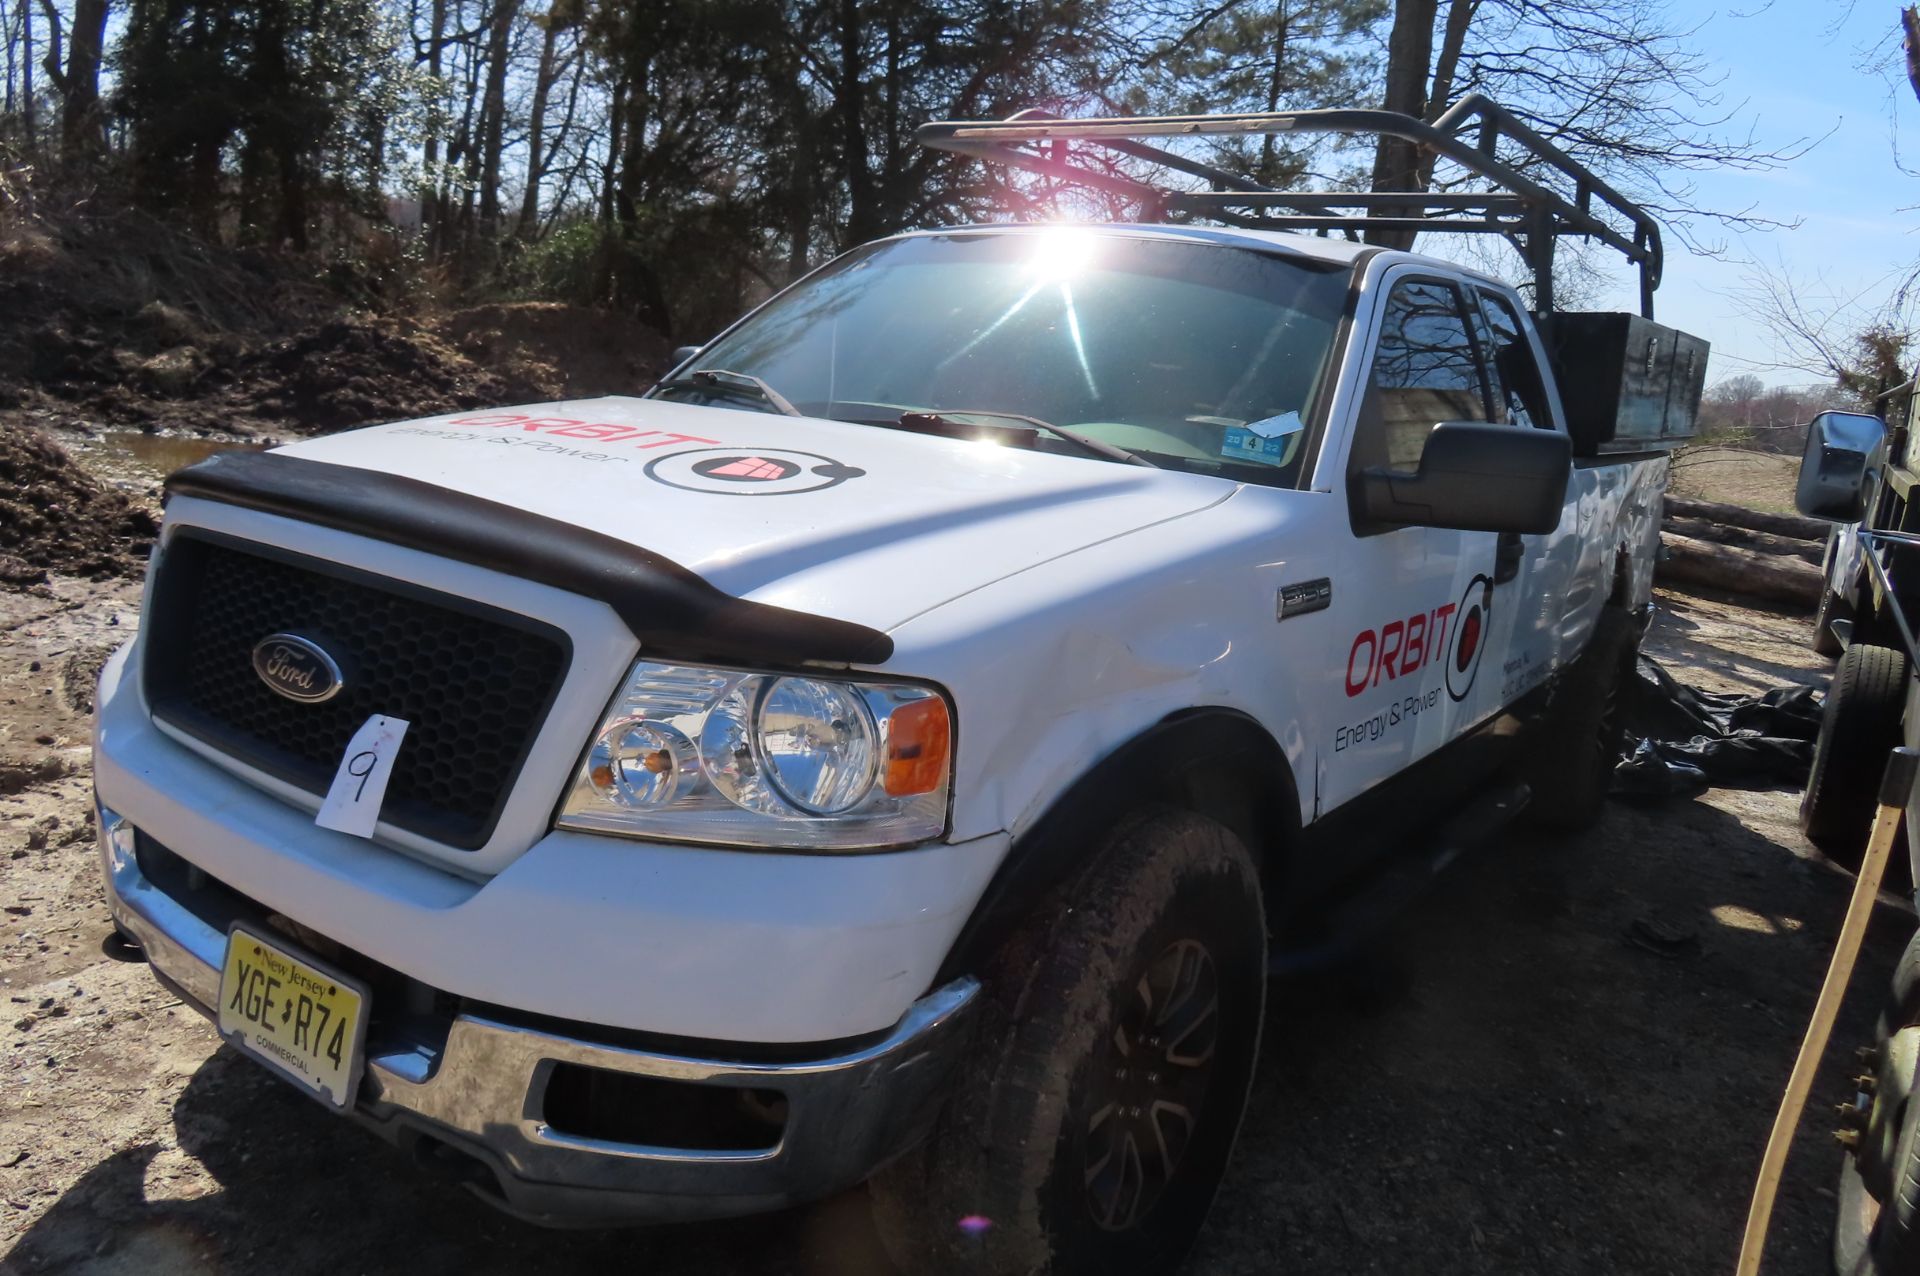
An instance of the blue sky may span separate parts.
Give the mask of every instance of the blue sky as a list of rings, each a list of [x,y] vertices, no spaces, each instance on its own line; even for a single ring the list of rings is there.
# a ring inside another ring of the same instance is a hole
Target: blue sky
[[[1656,316],[1712,342],[1711,381],[1750,370],[1774,385],[1822,380],[1810,372],[1771,367],[1788,356],[1739,295],[1756,262],[1794,280],[1813,308],[1824,311],[1849,302],[1865,315],[1892,293],[1910,266],[1920,265],[1920,106],[1905,80],[1895,0],[1734,0],[1734,4],[1671,0],[1670,12],[1679,25],[1700,27],[1692,42],[1719,69],[1726,107],[1741,105],[1761,144],[1782,147],[1797,138],[1832,133],[1802,157],[1771,173],[1712,172],[1696,173],[1699,206],[1735,211],[1751,206],[1756,215],[1800,224],[1791,230],[1732,232],[1702,225],[1699,236],[1725,245],[1723,260],[1694,255],[1670,232],[1665,282],[1656,296]],[[1917,175],[1903,174],[1895,161],[1896,132],[1905,161]],[[1630,309],[1631,296],[1624,288],[1607,302]]]

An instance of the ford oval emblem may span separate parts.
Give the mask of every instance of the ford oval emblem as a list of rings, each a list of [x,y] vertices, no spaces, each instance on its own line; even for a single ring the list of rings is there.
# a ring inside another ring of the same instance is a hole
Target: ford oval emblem
[[[313,641],[299,635],[285,632],[269,635],[254,646],[251,661],[260,679],[274,692],[286,698],[303,703],[319,703],[331,699],[343,689],[344,679],[340,666],[330,654]]]

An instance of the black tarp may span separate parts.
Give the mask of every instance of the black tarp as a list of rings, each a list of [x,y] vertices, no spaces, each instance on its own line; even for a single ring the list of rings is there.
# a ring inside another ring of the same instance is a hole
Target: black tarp
[[[1623,690],[1624,749],[1614,777],[1613,792],[1624,797],[1654,798],[1689,795],[1708,787],[1802,787],[1807,780],[1820,721],[1821,690],[1812,686],[1781,687],[1756,696],[1709,692],[1681,684],[1649,656],[1641,653],[1634,676]]]

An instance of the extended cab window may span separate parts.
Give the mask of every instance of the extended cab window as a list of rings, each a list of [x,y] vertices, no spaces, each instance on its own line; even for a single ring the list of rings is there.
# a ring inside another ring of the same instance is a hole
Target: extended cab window
[[[1350,461],[1354,470],[1383,465],[1410,472],[1416,469],[1428,435],[1435,424],[1447,421],[1490,421],[1482,373],[1458,291],[1450,284],[1425,280],[1407,280],[1396,284],[1386,303],[1368,385],[1362,399]]]
[[[897,426],[903,413],[937,413],[1000,429],[1023,429],[1013,415],[1035,418],[1139,455],[1155,465],[1272,486],[1296,487],[1352,271],[1347,264],[1220,243],[1059,227],[1028,231],[914,236],[860,249],[773,301],[699,355],[699,365],[758,376],[803,413],[876,426]],[[1033,449],[1086,458],[1087,450],[1040,431],[1026,431]],[[671,384],[653,392],[699,399],[701,387]]]
[[[1485,325],[1482,332],[1499,420],[1538,428],[1553,428],[1540,369],[1517,312],[1504,296],[1484,289],[1476,289]]]

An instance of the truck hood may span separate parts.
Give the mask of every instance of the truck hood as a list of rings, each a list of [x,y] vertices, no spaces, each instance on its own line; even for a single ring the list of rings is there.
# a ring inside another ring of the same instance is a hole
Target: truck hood
[[[286,454],[411,478],[594,530],[670,558],[730,595],[888,630],[953,598],[1050,559],[1217,504],[1235,489],[1218,479],[810,418],[615,397],[454,414],[362,429],[275,449]]]

